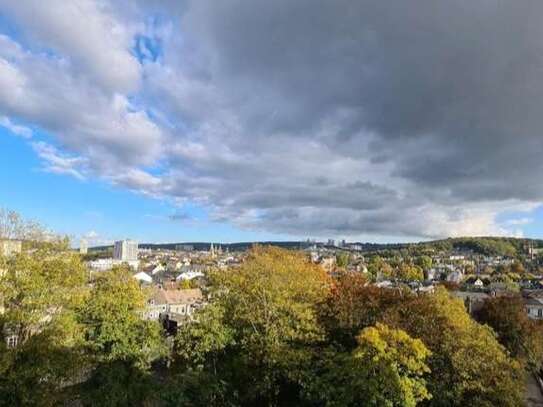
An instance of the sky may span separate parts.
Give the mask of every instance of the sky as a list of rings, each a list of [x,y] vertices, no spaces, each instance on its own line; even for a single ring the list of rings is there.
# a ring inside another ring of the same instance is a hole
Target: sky
[[[543,237],[543,79],[543,1],[474,0],[397,2],[330,0],[117,0],[0,0],[0,207],[12,209],[76,240],[85,237],[92,246],[127,237],[147,242],[280,240],[342,238],[352,241],[397,242],[480,235]]]

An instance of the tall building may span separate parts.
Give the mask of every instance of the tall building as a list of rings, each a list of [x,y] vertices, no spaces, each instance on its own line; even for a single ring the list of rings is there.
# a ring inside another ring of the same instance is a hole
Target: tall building
[[[138,242],[131,240],[123,240],[121,241],[116,241],[114,247],[114,251],[113,255],[114,259],[122,261],[130,262],[138,260]]]
[[[80,246],[79,250],[80,254],[87,254],[88,250],[88,244],[86,240],[85,239],[81,239],[80,242]]]

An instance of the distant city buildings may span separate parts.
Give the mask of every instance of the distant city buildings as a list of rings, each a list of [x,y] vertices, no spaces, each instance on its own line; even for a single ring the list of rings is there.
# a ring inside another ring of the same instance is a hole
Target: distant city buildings
[[[20,240],[6,239],[0,239],[0,255],[8,257],[21,252],[22,248],[22,243]]]
[[[180,245],[176,245],[176,250],[179,251],[192,251],[194,250],[194,246],[189,244],[182,244]]]
[[[113,258],[120,261],[125,262],[132,262],[138,260],[138,242],[131,240],[124,240],[120,241],[116,241],[114,247]]]

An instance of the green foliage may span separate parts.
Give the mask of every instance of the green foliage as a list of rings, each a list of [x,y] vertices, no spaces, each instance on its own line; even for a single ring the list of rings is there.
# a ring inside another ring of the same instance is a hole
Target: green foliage
[[[160,326],[157,322],[142,320],[140,313],[143,309],[145,304],[145,294],[143,290],[127,269],[120,266],[108,272],[101,273],[95,281],[88,300],[81,310],[81,320],[85,326],[86,345],[99,362],[110,362],[118,360],[131,361],[144,368],[149,366],[152,361],[164,353],[163,343]]]
[[[85,270],[77,256],[63,250],[65,246],[48,244],[31,253],[25,252],[9,259],[2,259],[0,266],[3,272],[0,277],[0,299],[3,299],[4,311],[0,316],[0,405],[52,405],[59,401],[61,386],[77,376],[86,359],[81,349],[83,339],[81,335],[82,328],[75,318],[75,310],[85,299]],[[4,335],[18,335],[18,345],[13,349],[6,348]]]
[[[417,265],[423,269],[425,271],[426,271],[431,268],[433,263],[432,258],[426,255],[421,255],[423,256],[417,257],[416,261],[416,265]]]
[[[413,338],[403,331],[390,328],[382,324],[363,329],[356,338],[357,346],[352,352],[337,352],[330,347],[320,354],[312,375],[307,378],[308,384],[305,389],[305,397],[318,405],[323,404],[327,406],[357,406],[361,405],[382,406],[415,406],[417,403],[432,398],[426,389],[424,376],[430,372],[425,362],[430,353],[421,341]]]
[[[296,366],[306,358],[307,347],[324,340],[324,332],[318,323],[315,305],[327,295],[329,279],[321,268],[311,263],[297,253],[277,248],[256,247],[250,253],[246,262],[239,268],[211,276],[216,290],[213,294],[216,302],[198,315],[199,323],[182,328],[177,337],[176,351],[179,363],[195,368],[199,366],[233,386],[242,403],[272,404],[281,398],[282,383],[295,382]]]
[[[379,256],[373,256],[370,261],[367,267],[369,273],[373,279],[384,278],[392,278],[394,274],[394,271],[390,264],[386,262]]]
[[[100,363],[94,369],[89,379],[77,388],[77,394],[80,401],[86,406],[121,407],[130,406],[157,405],[161,388],[156,380],[152,376],[150,372],[137,368],[135,364],[130,361],[120,360],[112,360],[114,361]]]
[[[403,263],[395,269],[395,278],[404,281],[423,281],[424,277],[423,269],[419,266],[413,265],[407,263]]]
[[[226,323],[225,318],[225,309],[219,304],[211,304],[203,309],[198,315],[198,322],[186,324],[179,329],[177,337],[175,351],[178,358],[186,364],[198,369],[203,369],[208,362],[207,367],[211,367],[215,370],[218,361],[228,346],[234,344],[234,336],[235,330]]]
[[[344,268],[348,265],[350,260],[350,256],[348,252],[345,252],[341,251],[336,254],[336,265],[340,268]]]

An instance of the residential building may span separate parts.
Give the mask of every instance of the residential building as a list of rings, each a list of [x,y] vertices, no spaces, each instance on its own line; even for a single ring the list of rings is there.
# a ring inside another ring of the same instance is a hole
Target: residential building
[[[525,299],[525,305],[527,313],[530,318],[539,320],[543,320],[543,298],[534,297],[530,297]]]
[[[87,254],[88,252],[88,244],[86,240],[85,239],[81,239],[80,244],[80,246],[79,250],[80,254]]]
[[[187,271],[178,275],[176,278],[177,281],[186,280],[191,280],[195,278],[203,278],[204,276],[204,274],[202,272],[198,271]]]
[[[131,240],[123,240],[121,241],[116,241],[114,247],[113,258],[124,262],[132,262],[138,260],[138,242]]]
[[[200,289],[168,289],[158,288],[153,294],[149,300],[143,318],[156,320],[167,316],[171,319],[175,315],[190,317],[196,309],[200,308],[203,304],[203,296]]]
[[[473,314],[477,312],[481,309],[485,301],[490,297],[487,293],[479,292],[459,291],[455,291],[451,293],[453,296],[462,300],[465,306],[468,313]]]
[[[142,271],[138,273],[133,276],[135,279],[141,282],[148,283],[148,284],[152,283],[153,280],[151,276],[150,276],[146,273]]]

